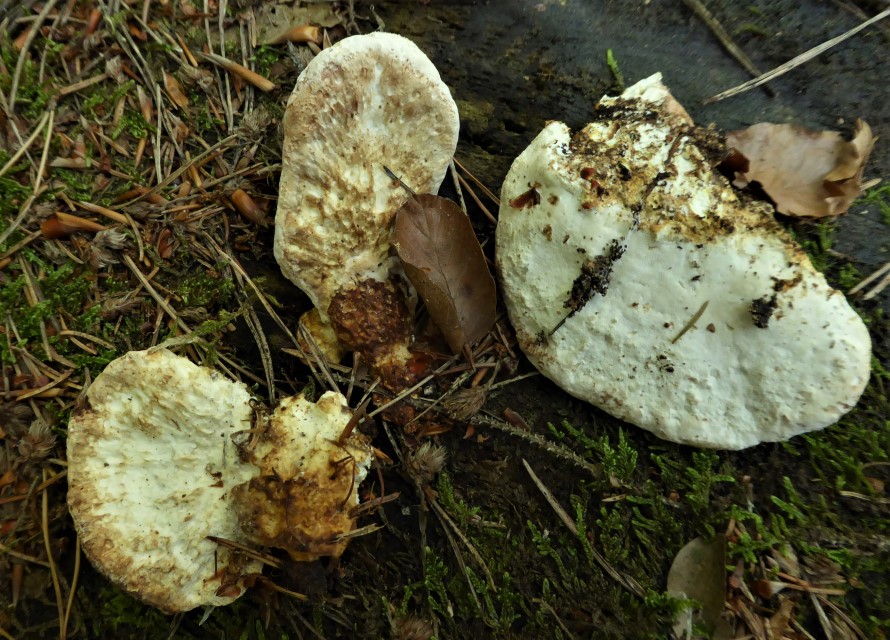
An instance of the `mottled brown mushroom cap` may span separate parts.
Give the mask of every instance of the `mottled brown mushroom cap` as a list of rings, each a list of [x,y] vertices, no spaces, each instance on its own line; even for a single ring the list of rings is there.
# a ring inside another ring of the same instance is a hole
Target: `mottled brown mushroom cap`
[[[255,466],[240,463],[230,435],[251,426],[250,396],[246,387],[163,349],[129,353],[109,364],[87,391],[89,406],[72,417],[68,429],[68,504],[86,556],[109,580],[144,602],[169,613],[189,610],[201,605],[227,605],[243,593],[240,576],[261,571],[262,566],[206,539],[210,535],[243,542],[236,513],[228,503],[230,489],[258,474]]]
[[[346,38],[317,55],[299,76],[285,112],[282,169],[275,229],[274,254],[285,276],[306,292],[325,319],[330,301],[339,290],[369,278],[385,282],[394,263],[389,254],[389,231],[392,218],[409,194],[383,171],[386,165],[418,194],[437,191],[456,147],[459,125],[456,105],[433,64],[410,40],[394,34],[376,33]]]

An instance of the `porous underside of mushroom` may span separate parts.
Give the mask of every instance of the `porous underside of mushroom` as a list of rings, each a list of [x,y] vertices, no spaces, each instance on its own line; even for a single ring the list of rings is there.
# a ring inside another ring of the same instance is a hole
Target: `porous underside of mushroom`
[[[230,490],[259,472],[257,468],[240,462],[230,436],[235,432],[251,428],[250,396],[246,387],[163,349],[129,353],[109,364],[87,391],[88,407],[73,416],[69,424],[67,443],[69,493],[68,504],[86,556],[112,582],[147,603],[170,613],[205,605],[226,605],[242,594],[241,575],[261,572],[262,565],[206,539],[209,535],[244,542],[236,513],[227,502]]]
[[[233,490],[232,496],[239,511],[242,528],[253,543],[285,549],[297,560],[311,560],[323,556],[340,556],[348,543],[344,536],[354,528],[355,518],[350,512],[359,504],[358,487],[367,474],[372,458],[371,447],[357,431],[341,442],[340,438],[352,417],[344,396],[328,391],[315,404],[300,396],[283,399],[271,415],[268,424],[248,458],[261,468],[260,475]]]
[[[778,441],[832,424],[856,403],[869,378],[871,341],[866,327],[841,293],[832,289],[796,243],[776,224],[768,207],[741,200],[702,152],[716,148],[713,131],[695,128],[686,115],[669,104],[659,75],[640,82],[622,97],[602,100],[594,121],[573,135],[565,124],[551,121],[514,163],[503,185],[496,254],[506,304],[521,346],[535,366],[565,390],[665,439],[705,447],[739,449],[765,441]]]
[[[365,279],[385,281],[396,263],[389,255],[389,229],[393,215],[409,197],[406,191],[383,171],[385,165],[417,193],[437,191],[456,147],[459,125],[456,105],[433,64],[410,40],[394,34],[374,33],[345,39],[317,55],[300,74],[285,111],[282,169],[275,229],[274,253],[285,276],[306,292],[325,320],[328,307],[335,293]]]

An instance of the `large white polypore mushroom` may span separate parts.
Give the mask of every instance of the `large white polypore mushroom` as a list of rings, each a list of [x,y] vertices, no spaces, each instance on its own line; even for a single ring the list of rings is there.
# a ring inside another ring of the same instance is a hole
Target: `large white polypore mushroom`
[[[226,605],[243,593],[242,576],[261,572],[262,564],[207,538],[211,535],[241,544],[256,543],[284,548],[300,559],[339,554],[345,546],[338,538],[355,527],[350,511],[358,502],[357,487],[366,474],[371,458],[369,445],[357,433],[340,445],[337,441],[351,416],[340,394],[327,393],[314,405],[301,397],[284,400],[267,423],[252,424],[251,398],[245,386],[162,349],[129,353],[111,363],[87,390],[88,406],[73,416],[69,424],[67,445],[70,510],[87,558],[114,583],[145,602],[171,613],[205,605]],[[293,525],[292,536],[275,538],[264,533],[280,529],[284,502],[293,510],[288,524]],[[245,443],[253,427],[258,438],[252,447]],[[273,485],[283,490],[260,492]]]
[[[738,449],[766,441],[778,441],[832,424],[856,403],[867,382],[870,368],[870,338],[866,327],[841,293],[832,289],[796,243],[777,225],[768,206],[743,201],[715,171],[707,154],[720,146],[713,131],[697,129],[660,81],[660,73],[633,86],[618,98],[604,98],[597,107],[595,121],[573,134],[565,124],[551,121],[513,164],[503,185],[496,245],[505,301],[521,346],[534,365],[565,390],[666,439],[706,447]]]
[[[386,32],[346,38],[315,57],[300,75],[286,107],[281,178],[275,228],[274,254],[284,274],[311,297],[318,313],[308,324],[321,329],[330,321],[343,347],[367,354],[388,387],[400,387],[411,329],[410,318],[392,275],[401,275],[396,258],[390,255],[390,229],[393,216],[409,197],[407,191],[387,174],[386,167],[417,193],[435,193],[442,181],[456,146],[459,128],[457,107],[432,62],[409,39]],[[315,337],[324,345],[320,330]]]

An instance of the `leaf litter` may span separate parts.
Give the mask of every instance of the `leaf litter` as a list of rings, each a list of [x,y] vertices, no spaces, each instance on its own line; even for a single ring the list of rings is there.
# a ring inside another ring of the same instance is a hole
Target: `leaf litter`
[[[245,126],[263,104],[250,86],[235,81],[238,70],[230,69],[233,92],[207,61],[201,67],[210,84],[195,83],[184,70],[194,63],[177,33],[182,49],[135,48],[123,27],[103,17],[104,4],[90,10],[91,2],[75,3],[60,11],[54,8],[68,3],[50,1],[26,8],[30,15],[12,21],[9,35],[19,34],[22,68],[18,74],[8,60],[0,61],[0,72],[22,78],[10,95],[11,108],[1,116],[10,129],[3,145],[2,185],[13,198],[2,214],[2,253],[0,257],[0,291],[13,303],[0,314],[0,350],[4,350],[4,395],[0,404],[0,545],[1,599],[5,606],[0,635],[10,628],[16,638],[26,628],[41,637],[67,633],[86,638],[106,625],[98,607],[116,621],[139,621],[144,633],[167,635],[168,621],[148,609],[138,608],[88,572],[78,580],[80,553],[64,505],[64,416],[71,411],[111,350],[119,353],[176,336],[193,359],[214,361],[224,375],[263,386],[306,382],[291,379],[289,369],[273,377],[243,356],[231,341],[234,324],[226,324],[227,312],[240,313],[236,303],[246,297],[278,325],[283,336],[290,331],[269,303],[281,308],[264,276],[255,282],[243,272],[238,260],[260,255],[265,241],[257,237],[259,220],[249,220],[257,212],[245,198],[239,216],[230,211],[243,199],[238,189],[260,206],[274,196],[274,158],[257,157],[269,144],[276,127],[274,113],[254,127]],[[460,624],[477,631],[482,623],[441,599],[450,615],[436,614],[430,603],[439,604],[438,581],[445,578],[449,591],[456,575],[434,574],[444,557],[444,570],[455,572],[440,537],[424,535],[419,544],[421,563],[409,553],[398,553],[398,562],[368,555],[368,550],[358,547],[340,562],[355,579],[321,578],[320,606],[278,614],[296,617],[314,637],[320,628],[348,633],[356,624],[340,622],[357,610],[370,630],[381,618],[378,610],[361,604],[368,593],[362,581],[371,570],[376,586],[382,569],[393,582],[375,595],[398,602],[405,587],[399,619],[430,620],[444,638]],[[206,16],[186,2],[180,4],[182,16],[170,15],[167,3],[137,2],[132,22],[142,3],[143,24],[156,41],[173,41],[170,31],[180,29],[196,52],[203,48],[227,53],[254,69],[267,71],[255,55],[266,23],[278,33],[287,26],[311,23],[327,27],[341,24],[340,15],[329,20],[302,14],[282,21],[281,11],[290,11],[287,5],[268,3],[224,19],[224,36],[215,36],[219,3],[209,1]],[[566,591],[557,581],[536,583],[532,578],[547,560],[540,552],[522,554],[523,564],[498,567],[495,576],[500,586],[500,569],[527,570],[531,587],[553,584],[531,598],[527,589],[507,583],[500,590],[519,599],[527,619],[512,623],[513,632],[521,624],[533,625],[532,614],[547,613],[544,622],[552,628],[553,620],[569,635],[568,627],[588,629],[588,592]],[[493,456],[520,447],[534,447],[565,467],[566,462],[596,478],[601,471],[584,455],[545,435],[538,420],[529,427],[506,408],[504,422],[483,411],[473,418],[473,424],[485,428],[492,443],[480,453]],[[463,443],[445,465],[447,473],[464,476],[453,488],[459,503],[443,504],[455,518],[459,507],[478,509],[491,520],[502,517],[471,482],[482,477],[468,462]],[[255,619],[270,615],[270,605],[259,595],[232,612],[216,610],[199,637],[222,633],[253,632]],[[98,49],[122,53],[125,74],[136,81],[135,89],[116,97],[110,78],[89,65]],[[73,222],[81,227],[62,239],[47,240],[41,232],[41,221],[72,216],[80,208],[94,214],[109,228],[93,235],[88,217]],[[179,106],[152,71],[169,64],[168,54],[180,58],[177,73],[190,110],[175,119],[172,109]],[[788,605],[754,601],[739,595],[738,612],[767,605],[775,612],[769,621],[774,634],[786,626]],[[395,536],[415,535],[418,519],[400,521],[397,507],[392,525],[373,542],[384,550]],[[836,627],[850,625],[840,617],[825,588],[782,577],[800,591],[819,589],[818,597]],[[507,340],[487,348],[484,340],[474,355],[477,364],[496,365],[501,347],[510,350],[509,331]],[[383,480],[399,482],[398,471],[380,464],[380,497],[366,505],[397,498],[399,493],[383,492]],[[270,67],[266,75],[291,77],[299,67],[280,50],[282,60]],[[576,522],[589,524],[588,537],[600,544],[610,540],[602,526],[590,524],[590,515]],[[196,633],[197,615],[175,620],[169,635],[173,635],[181,620],[185,634]],[[217,283],[233,281],[240,294],[227,301]],[[528,543],[506,510],[511,541]],[[547,524],[531,504],[519,514],[541,524]],[[505,481],[491,496],[509,495],[514,483]],[[141,190],[135,201],[115,195],[131,188]],[[331,580],[341,587],[345,596],[328,597]],[[507,464],[492,459],[480,464],[511,471]],[[191,313],[199,311],[211,320],[198,326]],[[62,86],[66,91],[44,105],[41,93],[57,94]],[[21,185],[33,185],[32,195],[16,196]],[[583,585],[591,574],[580,570],[572,576]],[[557,479],[553,489],[562,499],[566,485]],[[335,367],[333,373],[341,383],[353,381]],[[311,47],[299,47],[300,58],[311,58]],[[238,42],[247,50],[240,55],[227,45]],[[33,82],[32,68],[41,70],[42,84]],[[108,98],[93,107],[98,88]],[[53,158],[63,150],[65,162],[55,167]],[[490,544],[478,551],[491,563]],[[213,287],[212,295],[184,287]],[[59,585],[62,599],[53,598],[53,580]],[[92,284],[88,296],[78,288],[84,281]],[[484,538],[472,527],[467,534],[475,541]],[[54,56],[52,41],[63,47],[62,56]],[[644,577],[619,560],[619,569]],[[129,29],[134,38],[143,41],[142,29]],[[558,539],[545,531],[541,545]],[[303,613],[311,613],[315,624],[303,623]],[[91,39],[85,43],[81,34],[85,23]],[[575,549],[556,549],[566,559]],[[199,26],[208,24],[205,44]],[[85,195],[74,182],[88,183]],[[61,621],[55,621],[51,609],[59,609]],[[312,5],[311,10],[328,11],[328,6]],[[356,388],[369,388],[358,376]],[[100,243],[104,257],[93,257]],[[233,124],[238,126],[239,138],[232,137]],[[409,592],[416,583],[422,585],[413,596]],[[650,628],[656,623],[649,619],[640,625]],[[793,616],[789,626],[802,629]],[[504,547],[503,561],[513,560]],[[105,323],[92,322],[96,312]],[[23,135],[11,136],[12,126]],[[852,605],[839,598],[839,607]],[[402,515],[411,507],[402,503]]]
[[[716,535],[711,540],[701,537],[691,540],[679,551],[670,568],[667,580],[667,592],[677,597],[694,600],[698,605],[695,612],[691,609],[686,609],[679,614],[674,626],[674,631],[678,638],[689,638],[695,615],[710,629],[716,629],[723,611],[726,592],[726,543],[724,535]]]
[[[457,204],[445,198],[421,193],[411,198],[396,214],[392,243],[400,259],[406,274],[423,300],[432,319],[442,332],[453,352],[458,353],[467,345],[474,343],[486,335],[494,324],[496,313],[496,297],[495,284],[470,221]]]
[[[738,187],[745,187],[754,182],[759,183],[775,204],[777,211],[790,216],[809,217],[837,216],[846,212],[852,203],[862,193],[862,179],[864,168],[875,139],[868,124],[857,118],[854,138],[850,141],[844,140],[840,133],[833,131],[814,131],[790,124],[758,123],[744,130],[727,133],[726,146],[737,153],[727,164],[734,172],[733,184]]]

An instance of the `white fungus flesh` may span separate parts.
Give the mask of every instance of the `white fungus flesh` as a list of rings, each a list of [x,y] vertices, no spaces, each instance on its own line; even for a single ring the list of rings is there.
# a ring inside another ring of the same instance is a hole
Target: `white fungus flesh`
[[[68,427],[68,504],[85,553],[94,566],[120,587],[141,600],[168,613],[186,611],[202,605],[226,605],[244,593],[243,576],[262,572],[262,564],[207,538],[213,536],[245,547],[265,546],[282,548],[301,561],[341,554],[355,525],[353,510],[359,501],[358,487],[371,463],[371,448],[358,432],[340,437],[352,416],[342,395],[328,392],[315,404],[302,397],[284,399],[267,420],[255,417],[247,387],[164,349],[131,352],[109,364],[87,391],[88,406],[73,416]]]
[[[342,537],[353,529],[355,521],[352,511],[359,503],[359,485],[366,476],[373,458],[370,445],[357,431],[340,441],[353,416],[342,394],[327,391],[315,404],[300,396],[283,399],[271,415],[267,427],[247,457],[261,468],[260,475],[235,489],[233,497],[238,503],[243,529],[253,543],[285,549],[297,560],[311,560],[323,556],[340,556],[349,540]]]
[[[522,348],[536,367],[569,393],[668,440],[704,447],[738,449],[827,427],[855,405],[869,378],[871,345],[867,329],[841,293],[831,288],[800,248],[775,221],[768,206],[743,201],[712,168],[719,145],[713,132],[696,128],[660,81],[660,74],[639,82],[618,98],[605,98],[597,108],[595,121],[573,134],[564,123],[551,122],[515,161],[503,185],[496,256],[506,304]]]
[[[417,193],[435,193],[442,181],[457,143],[459,122],[456,104],[431,61],[409,40],[396,34],[380,33],[348,37],[317,55],[300,74],[285,111],[281,178],[275,227],[274,254],[285,276],[308,294],[324,320],[333,296],[363,280],[386,281],[397,260],[389,255],[389,233],[392,218],[409,197],[406,190],[385,173],[385,166]]]
[[[204,605],[226,605],[244,592],[238,580],[243,574],[260,572],[263,566],[207,539],[209,535],[244,543],[237,515],[227,499],[232,488],[257,474],[258,468],[240,463],[231,434],[251,427],[250,396],[245,386],[164,350],[131,352],[109,364],[87,391],[89,407],[73,416],[69,424],[67,444],[69,494],[68,502],[86,557],[112,582],[147,603],[171,614]]]

